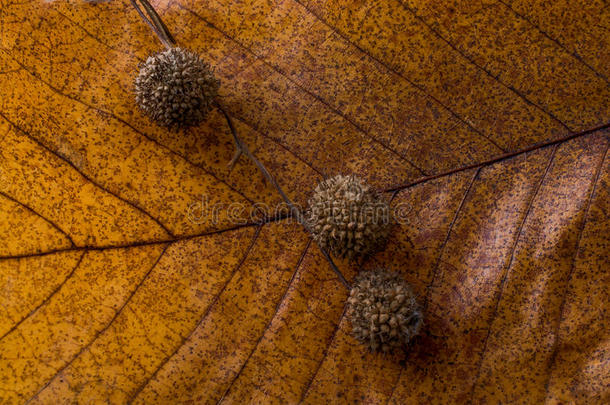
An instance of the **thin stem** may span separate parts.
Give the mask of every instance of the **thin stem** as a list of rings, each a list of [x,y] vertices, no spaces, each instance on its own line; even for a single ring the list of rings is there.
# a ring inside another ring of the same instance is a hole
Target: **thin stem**
[[[141,17],[151,28],[160,40],[168,49],[175,47],[176,44],[174,39],[170,32],[148,0],[130,0],[133,6]],[[139,1],[144,9],[147,15],[145,15],[137,1]]]
[[[242,154],[245,154],[257,167],[278,192],[290,209],[292,216],[312,235],[311,229],[301,212],[288,197],[275,179],[262,163],[252,154],[247,146],[237,134],[231,118],[219,102],[217,100],[216,105],[225,117],[232,134],[236,147],[236,151],[228,166],[232,167],[237,161]],[[148,0],[130,0],[133,6],[144,21],[148,24],[164,45],[168,48],[173,48],[175,45],[175,41],[168,29]],[[317,243],[321,251],[344,286],[350,291],[351,287],[326,250]],[[145,15],[137,1],[139,1],[144,9],[147,15]]]
[[[236,147],[236,153],[232,161],[233,164],[241,154],[246,155],[257,167],[278,192],[284,201],[288,206],[292,214],[297,220],[308,232],[311,236],[311,228],[300,211],[287,196],[275,179],[262,163],[252,154],[247,146],[238,135],[231,118],[221,104],[217,100],[216,104],[218,108],[223,114],[231,131]],[[331,266],[332,269],[346,288],[350,291],[351,287],[326,250],[317,243],[319,248]]]

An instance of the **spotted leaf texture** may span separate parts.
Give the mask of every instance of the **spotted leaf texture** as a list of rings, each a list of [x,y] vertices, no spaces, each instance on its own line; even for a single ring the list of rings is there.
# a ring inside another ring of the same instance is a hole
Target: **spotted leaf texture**
[[[371,355],[351,337],[344,310],[347,292],[301,226],[284,214],[270,215],[281,199],[252,163],[242,157],[231,171],[227,166],[235,150],[226,121],[216,109],[198,128],[175,132],[153,124],[135,105],[132,84],[140,63],[163,46],[127,1],[76,1],[0,0],[0,404],[34,404],[369,403],[373,404],[558,403],[607,404],[610,400],[610,6],[603,0],[369,0],[164,0],[152,1],[180,46],[190,48],[211,64],[221,82],[219,97],[243,138],[296,203],[304,207],[316,183],[338,173],[359,175],[390,198],[397,221],[386,249],[361,263],[337,262],[349,281],[362,269],[386,267],[401,273],[413,286],[426,316],[421,334],[403,353]]]

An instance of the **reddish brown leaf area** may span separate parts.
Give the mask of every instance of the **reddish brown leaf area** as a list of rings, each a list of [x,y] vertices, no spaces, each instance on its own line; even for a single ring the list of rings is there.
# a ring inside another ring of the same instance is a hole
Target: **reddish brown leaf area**
[[[0,1],[0,404],[338,403],[431,404],[560,403],[605,404],[610,402],[610,81],[610,9],[603,1],[409,0],[153,1],[179,45],[191,49],[212,65],[221,82],[220,97],[241,136],[296,203],[304,207],[315,185],[326,176],[355,173],[389,196],[397,221],[386,249],[360,263],[337,262],[349,281],[361,270],[386,267],[400,272],[413,286],[426,316],[421,334],[405,351],[386,355],[371,354],[352,338],[343,307],[348,293],[300,225],[274,211],[281,198],[243,156],[231,171],[227,166],[235,149],[223,114],[216,110],[197,128],[175,132],[152,123],[135,105],[132,84],[140,63],[163,47],[128,2]]]

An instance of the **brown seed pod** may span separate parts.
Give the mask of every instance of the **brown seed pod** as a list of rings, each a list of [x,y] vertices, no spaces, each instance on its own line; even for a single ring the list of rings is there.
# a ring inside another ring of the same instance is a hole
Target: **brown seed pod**
[[[389,205],[386,199],[357,177],[352,175],[348,176],[339,175],[323,181],[317,186],[309,203],[306,219],[310,226],[313,238],[322,247],[337,256],[353,259],[371,252],[383,245],[388,235],[391,224],[391,214]]]
[[[136,100],[141,109],[153,120],[167,127],[187,127],[196,125],[204,120],[208,112],[212,109],[214,100],[218,92],[219,82],[214,76],[209,64],[202,61],[197,54],[184,49],[174,47],[150,56],[141,66],[139,73],[135,81],[135,90]]]
[[[369,347],[372,352],[387,352],[395,348],[404,347],[419,331],[423,318],[421,311],[414,295],[407,282],[397,273],[380,269],[380,270],[362,272],[356,277],[347,302],[347,317],[351,323],[354,337],[361,342]]]

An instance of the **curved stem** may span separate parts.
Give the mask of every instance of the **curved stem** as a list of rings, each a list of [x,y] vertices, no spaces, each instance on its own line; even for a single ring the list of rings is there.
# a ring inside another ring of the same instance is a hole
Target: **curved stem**
[[[175,47],[176,43],[173,37],[166,26],[161,19],[158,14],[152,6],[147,0],[130,0],[133,6],[141,17],[151,28],[160,40],[168,49]],[[146,16],[138,3],[139,1],[146,12]]]
[[[237,134],[235,127],[230,116],[218,101],[215,102],[217,106],[224,116],[231,131],[236,147],[236,153],[231,161],[233,165],[242,153],[252,161],[278,192],[284,201],[288,206],[292,214],[297,220],[307,231],[312,236],[311,228],[300,211],[288,197],[275,179],[266,168],[263,163],[258,160],[250,151],[246,145]],[[326,250],[317,243],[319,248],[331,266],[332,269],[346,288],[350,291],[351,287]]]
[[[252,154],[247,146],[237,134],[231,118],[219,102],[217,100],[216,105],[223,114],[231,131],[236,147],[236,152],[229,164],[230,168],[234,165],[242,154],[245,154],[257,167],[278,192],[289,208],[293,217],[312,235],[311,228],[303,216],[301,212],[288,197],[272,175],[260,161]],[[175,41],[168,29],[150,3],[146,0],[130,0],[133,6],[141,17],[151,28],[164,45],[168,48],[175,47]],[[319,248],[331,266],[331,267],[343,285],[350,291],[351,287],[326,250],[317,243]],[[141,8],[137,1],[141,2]]]

